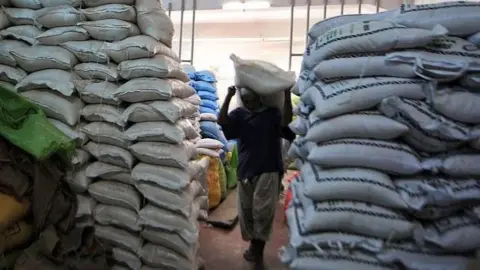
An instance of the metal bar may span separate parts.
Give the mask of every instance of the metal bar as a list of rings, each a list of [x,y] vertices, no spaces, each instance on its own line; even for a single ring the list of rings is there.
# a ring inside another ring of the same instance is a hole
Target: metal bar
[[[303,55],[303,53],[292,53],[291,56],[294,57],[302,57]]]
[[[380,5],[381,0],[376,0],[376,13],[379,13]]]
[[[182,59],[182,50],[183,34],[184,18],[185,4],[185,0],[182,0],[181,5],[181,12],[180,25],[180,29],[179,46],[179,55],[178,53],[179,59]]]
[[[326,19],[327,17],[327,12],[328,0],[324,0],[324,6],[323,19]]]
[[[345,1],[343,0],[341,0],[341,15],[344,15],[344,9]]]
[[[168,16],[171,17],[172,8],[172,4],[171,1],[168,5]]]
[[[306,44],[308,44],[308,33],[310,26],[310,18],[311,4],[311,0],[307,0],[307,7],[306,24]]]
[[[358,14],[362,14],[362,0],[359,0],[358,5]]]
[[[191,43],[191,56],[190,54],[191,61],[191,65],[193,65],[194,53],[194,48],[195,42],[194,44],[195,38],[195,30],[196,18],[197,0],[193,0],[192,15],[192,26]]]
[[[291,0],[291,4],[290,21],[290,30],[289,49],[289,67],[288,65],[289,71],[291,70],[292,62],[293,41],[293,32],[294,16],[295,0]]]

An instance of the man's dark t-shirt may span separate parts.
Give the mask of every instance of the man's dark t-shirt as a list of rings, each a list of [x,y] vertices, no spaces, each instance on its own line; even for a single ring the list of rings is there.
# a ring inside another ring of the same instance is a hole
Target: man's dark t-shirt
[[[281,113],[279,109],[269,108],[259,112],[252,112],[244,108],[238,108],[229,113],[228,118],[228,125],[221,125],[227,139],[238,139],[239,153],[238,175],[241,180],[246,179],[250,179],[263,173],[276,172],[282,173],[284,171],[281,150],[281,137],[291,141],[295,138],[295,134],[287,127],[282,128],[281,123]]]

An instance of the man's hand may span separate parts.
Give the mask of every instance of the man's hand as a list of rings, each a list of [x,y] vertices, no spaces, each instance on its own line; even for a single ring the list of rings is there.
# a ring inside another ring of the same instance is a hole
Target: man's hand
[[[237,90],[235,86],[230,86],[229,88],[228,86],[228,91],[227,95],[231,97],[233,97],[235,94]]]

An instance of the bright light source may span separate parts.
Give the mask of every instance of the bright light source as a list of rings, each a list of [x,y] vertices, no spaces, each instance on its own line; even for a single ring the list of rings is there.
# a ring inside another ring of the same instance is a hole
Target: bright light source
[[[231,2],[227,2],[223,3],[222,8],[225,10],[241,10],[245,8],[244,3],[243,3],[239,1],[229,1]]]
[[[269,1],[248,1],[244,3],[245,9],[267,9],[271,6]]]
[[[225,10],[242,10],[263,9],[267,9],[271,6],[269,1],[249,1],[247,0],[246,2],[236,1],[231,1],[225,2],[221,7]]]

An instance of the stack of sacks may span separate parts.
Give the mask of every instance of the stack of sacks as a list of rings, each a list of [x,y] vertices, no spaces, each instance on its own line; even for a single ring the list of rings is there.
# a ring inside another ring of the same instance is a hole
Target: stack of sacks
[[[44,109],[54,124],[77,141],[87,152],[80,150],[73,162],[78,169],[69,176],[71,187],[79,193],[80,210],[77,217],[91,221],[94,216],[96,235],[112,246],[114,262],[139,270],[142,264],[154,268],[194,269],[198,228],[196,222],[199,201],[193,201],[201,189],[199,182],[190,182],[197,170],[189,169],[189,161],[196,155],[192,140],[198,140],[200,136],[192,121],[198,126],[198,118],[186,119],[198,113],[198,107],[183,99],[199,100],[179,64],[179,59],[172,50],[173,25],[160,2],[148,0],[87,0],[33,1],[14,1],[15,7],[3,9],[12,26],[1,31],[0,51],[1,79],[15,84],[18,91]],[[87,191],[98,203],[91,213],[94,204],[83,192]],[[80,115],[88,124],[77,126]],[[97,160],[86,165],[90,153]],[[151,240],[145,245],[142,236]],[[142,195],[148,200],[144,208]]]
[[[480,3],[462,2],[427,5],[405,5],[393,12],[388,21],[373,21],[361,19],[344,24],[341,17],[324,23],[336,27],[320,35],[306,50],[298,90],[301,95],[301,103],[296,111],[298,117],[291,126],[299,136],[289,150],[301,168],[301,175],[292,185],[294,197],[287,213],[291,236],[289,246],[283,250],[282,259],[293,269],[318,269],[318,264],[330,269],[352,269],[360,264],[367,269],[467,269],[468,260],[480,247],[480,171],[477,165],[480,161],[478,128],[480,112],[479,80],[480,54],[477,47],[463,38],[479,32]]]
[[[51,122],[58,128],[77,142],[78,148],[72,161],[74,168],[79,168],[88,161],[88,154],[80,148],[86,141],[86,136],[78,133],[80,112],[83,107],[83,103],[79,97],[74,82],[80,78],[73,70],[78,61],[74,54],[58,45],[62,42],[71,38],[88,39],[87,31],[74,25],[84,20],[86,16],[72,6],[52,6],[56,3],[48,1],[12,1],[12,7],[2,6],[2,12],[0,12],[0,21],[7,17],[9,24],[0,24],[0,36],[4,38],[0,43],[0,80],[8,84],[15,84],[14,89],[22,95],[43,109]],[[79,193],[84,193],[89,185],[85,181],[85,177],[71,171],[67,177],[70,182],[77,181],[79,186],[72,188]],[[79,225],[83,226],[89,218],[79,211]],[[80,196],[81,206],[86,206],[88,198]]]

